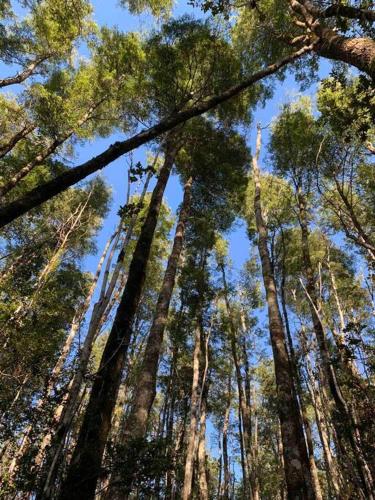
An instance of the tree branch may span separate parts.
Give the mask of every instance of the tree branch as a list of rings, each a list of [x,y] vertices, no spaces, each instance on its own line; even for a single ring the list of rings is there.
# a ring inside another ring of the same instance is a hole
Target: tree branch
[[[61,174],[55,178],[33,189],[20,198],[0,208],[0,227],[4,226],[33,208],[48,200],[92,174],[102,169],[123,155],[156,138],[162,134],[171,130],[180,124],[194,117],[198,116],[223,103],[250,87],[264,78],[275,73],[280,69],[313,50],[314,45],[306,46],[262,70],[255,73],[238,84],[231,87],[218,95],[209,96],[190,108],[182,110],[167,117],[155,125],[124,141],[119,141],[115,143],[102,153],[86,162]]]

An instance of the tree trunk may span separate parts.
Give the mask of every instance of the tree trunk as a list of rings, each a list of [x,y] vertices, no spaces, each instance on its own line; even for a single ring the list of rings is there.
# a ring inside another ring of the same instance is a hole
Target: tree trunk
[[[167,265],[162,285],[160,290],[152,325],[150,329],[139,375],[135,388],[132,406],[129,414],[124,423],[121,442],[124,446],[133,439],[143,438],[146,433],[148,420],[156,393],[157,375],[159,360],[162,348],[164,332],[167,322],[170,303],[174,287],[179,262],[184,242],[185,227],[190,207],[192,182],[192,177],[185,184],[183,201],[176,230],[172,250]],[[115,478],[111,481],[110,494],[111,499],[116,497],[116,484],[120,484]],[[129,477],[125,479],[126,484],[131,484],[133,471],[127,470]]]
[[[76,411],[80,393],[89,362],[93,345],[100,330],[118,299],[118,295],[122,292],[126,278],[123,272],[123,264],[127,248],[132,236],[138,216],[137,211],[131,219],[123,242],[120,249],[115,267],[108,285],[108,278],[114,252],[120,240],[123,225],[121,221],[113,237],[112,248],[106,265],[98,301],[94,305],[84,343],[79,355],[78,367],[70,384],[67,396],[56,409],[54,415],[54,423],[42,441],[36,462],[42,464],[47,446],[49,447],[46,462],[43,467],[44,471],[42,483],[42,498],[51,496],[51,490],[54,486],[55,482],[56,467],[58,463],[60,454],[62,453],[65,440]],[[137,206],[142,206],[152,175],[151,171],[147,177]],[[126,201],[128,204],[130,191],[129,187]],[[156,155],[153,166],[155,166],[157,159]],[[115,293],[116,284],[118,288]]]
[[[300,373],[298,360],[296,355],[290,330],[288,314],[286,306],[285,293],[285,249],[284,241],[282,232],[283,256],[281,266],[281,275],[280,294],[285,327],[286,331],[291,365],[294,372],[296,394],[299,402],[301,418],[305,432],[312,484],[316,500],[323,500],[319,477],[314,455],[314,450],[312,432],[303,397],[303,391],[301,381],[301,373]]]
[[[0,146],[0,159],[1,159],[5,156],[23,139],[34,130],[36,129],[36,125],[32,123],[28,123],[30,124],[25,125],[22,129],[9,139],[7,143]]]
[[[258,450],[257,421],[255,394],[255,388],[251,381],[250,367],[246,343],[246,330],[247,332],[245,317],[243,310],[241,308],[241,322],[243,335],[242,342],[242,347],[245,372],[245,387],[246,403],[249,413],[249,419],[251,427],[250,442],[251,461],[248,463],[249,471],[249,478],[251,487],[251,491],[253,500],[259,500],[260,497],[258,471]],[[254,418],[254,422],[252,422],[252,415]]]
[[[48,54],[36,57],[35,60],[30,62],[22,71],[17,74],[13,76],[0,79],[0,88],[12,85],[21,83],[34,74],[39,66],[44,62],[50,58],[54,54]]]
[[[101,269],[113,236],[108,241],[101,257],[93,280],[88,293],[84,302],[74,316],[70,330],[58,359],[52,371],[49,379],[46,385],[46,389],[43,395],[36,404],[35,408],[35,412],[41,411],[51,396],[62,371],[64,365],[70,351],[73,342],[85,313],[88,308],[100,275]],[[23,436],[22,442],[17,452],[12,461],[12,466],[10,469],[11,476],[14,476],[23,457],[28,452],[31,442],[31,435],[33,428],[33,424],[30,424],[26,429]],[[39,453],[35,461],[35,465],[39,467],[42,457]]]
[[[367,252],[370,259],[374,264],[375,261],[375,245],[371,237],[366,232],[362,226],[355,212],[352,204],[349,200],[347,195],[344,190],[337,178],[335,178],[336,189],[341,199],[345,206],[350,220],[357,234],[357,236],[353,238],[357,245],[363,248]]]
[[[142,437],[145,435],[147,422],[156,393],[157,370],[161,351],[165,327],[167,322],[170,302],[174,288],[178,265],[183,246],[185,229],[190,206],[192,180],[191,178],[185,183],[184,193],[184,197],[175,234],[172,250],[169,257],[154,316],[152,325],[150,330],[139,376],[136,386],[134,400],[131,411],[125,425],[125,439]]]
[[[370,38],[356,37],[358,38],[349,38],[340,35],[333,30],[325,27],[321,29],[321,38],[315,49],[316,53],[321,56],[333,60],[341,61],[353,66],[366,73],[374,80],[375,78],[375,41]]]
[[[62,136],[50,141],[44,149],[36,155],[36,157],[25,165],[17,172],[13,176],[7,183],[0,187],[0,198],[4,196],[17,186],[19,182],[31,172],[35,167],[43,164],[47,158],[69,139],[72,137],[75,132],[91,118],[92,114],[104,100],[104,98],[90,107],[81,119],[77,123],[75,128],[69,130]]]
[[[163,119],[157,124],[124,141],[113,144],[104,152],[84,163],[61,174],[55,178],[35,188],[16,200],[0,208],[0,228],[44,202],[48,200],[92,174],[100,170],[123,155],[173,129],[178,125],[196,116],[200,116],[209,110],[237,95],[264,78],[277,72],[278,70],[304,55],[312,50],[312,45],[301,49],[247,78],[240,83],[229,88],[218,95],[210,96],[188,109],[179,111]]]
[[[232,366],[230,366],[230,370],[228,378],[227,404],[224,417],[222,439],[224,479],[221,497],[224,500],[229,500],[230,480],[230,467],[228,453],[228,433],[230,417],[232,398]]]
[[[252,441],[252,454],[253,458],[252,471],[252,486],[253,500],[260,500],[260,488],[258,472],[258,457],[259,453],[258,440],[258,419],[256,403],[255,396],[255,388],[253,385],[252,394],[252,409],[254,422],[253,426]]]
[[[200,427],[199,431],[198,454],[198,469],[199,491],[199,500],[208,500],[208,484],[207,475],[206,452],[206,418],[207,396],[208,389],[205,386],[203,389],[200,413]]]
[[[244,487],[246,497],[252,498],[251,489],[249,481],[250,477],[250,465],[252,461],[251,453],[251,413],[250,408],[247,404],[247,399],[237,350],[237,335],[230,303],[229,298],[224,265],[221,265],[222,276],[223,280],[225,302],[231,330],[230,337],[231,351],[234,364],[237,382],[239,402],[239,409],[241,413],[243,446],[244,450],[243,479]]]
[[[319,8],[310,0],[289,0],[290,6],[294,13],[301,17],[306,30],[306,36],[312,41],[315,37],[314,51],[319,55],[323,57],[344,62],[357,68],[366,73],[373,79],[375,78],[375,42],[370,38],[359,37],[355,38],[350,38],[340,35],[333,29],[325,24],[324,18],[328,16],[329,9],[324,10]],[[335,4],[333,6],[329,15],[334,15]],[[364,19],[363,13],[358,16],[358,9],[356,13],[359,19]],[[352,8],[349,17],[353,16],[354,13]],[[374,14],[369,11],[370,17]]]
[[[307,347],[306,339],[303,330],[300,333],[300,341],[307,374],[307,385],[313,405],[316,417],[316,422],[322,446],[328,482],[336,498],[343,498],[341,486],[342,480],[335,458],[332,453],[331,449],[327,422],[323,409],[323,405],[313,372]]]
[[[63,484],[60,496],[61,500],[68,498],[72,500],[81,498],[90,499],[94,498],[97,480],[100,474],[101,461],[110,428],[112,415],[115,404],[132,332],[132,324],[138,307],[139,301],[146,275],[146,269],[164,192],[169,178],[176,151],[175,147],[167,144],[164,164],[159,174],[157,183],[152,195],[147,215],[138,240],[129,269],[128,279],[102,357],[97,375],[94,381],[88,404],[66,479]]]
[[[355,458],[355,462],[365,495],[370,500],[374,500],[373,491],[373,480],[370,469],[362,451],[361,438],[355,416],[352,410],[343,395],[339,386],[334,369],[331,362],[327,340],[321,319],[319,315],[319,305],[315,285],[315,280],[311,261],[309,245],[309,234],[307,213],[305,196],[299,187],[297,193],[299,216],[299,221],[301,229],[301,240],[303,263],[306,280],[306,289],[313,326],[319,349],[324,377],[335,405],[336,413],[334,420],[339,439],[341,440],[344,432],[348,437]],[[340,424],[336,421],[339,419],[343,421]]]
[[[192,486],[194,463],[196,452],[196,437],[199,415],[199,386],[201,345],[202,339],[202,331],[201,318],[198,316],[195,331],[195,340],[193,356],[193,375],[191,393],[191,406],[189,431],[185,464],[183,489],[181,497],[182,500],[190,500],[192,493]]]
[[[261,141],[261,131],[258,125],[256,154],[253,158],[253,173],[255,188],[254,208],[258,233],[258,245],[268,308],[269,325],[274,361],[278,400],[278,410],[281,427],[285,473],[289,499],[310,499],[314,498],[304,435],[300,422],[298,402],[295,397],[293,373],[290,366],[286,345],[286,338],[278,303],[276,287],[267,245],[267,229],[263,218],[261,200],[260,175],[258,164]]]
[[[327,266],[330,277],[331,285],[337,308],[338,316],[339,314],[340,331],[338,332],[333,329],[334,336],[339,353],[340,359],[342,364],[345,368],[353,381],[362,391],[366,398],[368,403],[370,403],[369,399],[367,396],[367,387],[363,380],[356,364],[355,360],[348,356],[348,349],[344,338],[345,330],[345,321],[344,314],[339,296],[334,273],[333,273],[329,259],[327,261]]]

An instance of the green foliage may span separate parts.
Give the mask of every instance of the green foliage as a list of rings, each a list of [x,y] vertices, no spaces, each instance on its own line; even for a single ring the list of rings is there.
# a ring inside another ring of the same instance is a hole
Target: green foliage
[[[359,142],[374,141],[375,131],[374,127],[375,119],[375,92],[369,79],[362,75],[362,76],[350,79],[344,75],[339,75],[337,78],[333,76],[321,82],[317,96],[317,104],[323,123],[328,124],[335,136],[346,142]]]
[[[269,231],[272,232],[285,225],[295,222],[295,214],[293,211],[293,206],[295,201],[292,189],[286,181],[280,178],[269,174],[266,174],[261,177],[261,185],[263,216],[266,222]],[[256,228],[254,210],[254,184],[250,177],[246,193],[246,202],[244,210],[244,217],[247,223],[249,237],[254,238],[256,234]]]
[[[55,63],[64,62],[71,56],[74,45],[81,39],[87,38],[96,28],[90,18],[92,10],[90,3],[85,0],[43,0],[30,3],[29,15],[21,21],[15,20],[11,25],[11,29],[0,29],[0,57],[8,64],[16,63],[26,65],[35,58],[44,58],[53,60]],[[6,2],[2,2],[1,12],[10,14]]]
[[[295,186],[301,186],[304,179],[310,180],[316,166],[318,156],[324,146],[323,134],[312,113],[312,106],[309,99],[303,97],[298,101],[291,104],[284,105],[280,113],[272,127],[272,132],[268,148],[271,161],[274,168],[275,172],[284,177],[291,177]]]
[[[206,96],[219,93],[224,89],[240,80],[243,74],[241,61],[226,38],[214,24],[209,20],[203,21],[195,20],[187,15],[164,24],[159,32],[154,33],[149,39],[145,49],[147,57],[147,72],[149,80],[149,88],[148,92],[152,101],[153,108],[157,108],[162,115],[181,109],[200,101]],[[250,109],[260,97],[263,91],[261,87],[256,87],[227,103],[220,106],[212,112],[216,116],[222,120],[241,121],[248,121]]]
[[[10,226],[3,232],[1,241],[4,258],[2,259],[0,286],[1,304],[0,308],[1,342],[9,346],[1,358],[2,367],[1,390],[2,411],[6,409],[22,386],[22,391],[17,403],[17,418],[8,424],[15,427],[27,417],[28,406],[44,387],[45,381],[56,360],[76,310],[86,295],[91,277],[80,269],[81,258],[95,250],[94,238],[107,211],[109,192],[103,181],[98,180],[88,184],[85,188],[69,190],[48,203],[28,217],[19,220]],[[9,428],[5,424],[5,432],[9,432]],[[27,381],[23,388],[23,380]]]

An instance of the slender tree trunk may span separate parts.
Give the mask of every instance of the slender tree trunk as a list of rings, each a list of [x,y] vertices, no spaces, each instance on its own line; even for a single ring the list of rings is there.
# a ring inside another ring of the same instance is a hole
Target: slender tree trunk
[[[267,230],[262,213],[260,179],[258,163],[261,141],[261,133],[259,125],[258,128],[256,154],[253,158],[253,173],[255,188],[254,208],[258,233],[258,244],[268,308],[269,327],[273,352],[278,399],[278,409],[281,428],[286,481],[289,499],[310,499],[314,497],[303,429],[300,423],[298,402],[295,397],[293,373],[290,366],[286,345],[286,338],[278,303],[276,287],[267,245]]]
[[[84,498],[88,500],[94,498],[97,480],[100,474],[101,462],[111,423],[112,414],[115,404],[132,332],[132,325],[138,306],[146,274],[146,269],[164,192],[169,178],[176,151],[175,147],[167,143],[164,164],[159,174],[157,183],[152,195],[147,215],[131,261],[127,283],[119,306],[103,353],[98,372],[95,378],[79,435],[67,476],[63,484],[60,496],[61,500],[68,498],[71,500]]]
[[[100,170],[123,155],[154,139],[166,132],[170,131],[180,124],[194,117],[199,116],[211,109],[237,95],[264,78],[275,73],[280,69],[298,59],[312,50],[312,45],[301,49],[247,78],[240,83],[229,88],[218,95],[210,96],[188,109],[179,111],[163,119],[157,124],[122,142],[117,142],[109,147],[106,151],[86,162],[33,189],[18,199],[0,208],[0,227],[3,227],[33,208],[50,199],[90,175]]]
[[[159,296],[153,321],[148,338],[139,377],[136,386],[134,401],[132,408],[126,423],[125,433],[128,439],[133,437],[136,438],[145,436],[147,422],[156,393],[157,370],[162,346],[164,332],[166,325],[168,316],[169,306],[174,287],[178,265],[183,246],[185,229],[187,219],[190,205],[192,180],[191,178],[185,183],[184,197],[175,234],[172,250],[168,260],[167,266]]]
[[[32,123],[28,123],[30,124],[25,125],[22,129],[9,139],[7,143],[0,146],[0,159],[1,159],[5,156],[23,139],[34,130],[36,129],[36,125]]]
[[[323,404],[321,399],[320,392],[315,379],[312,368],[309,355],[307,348],[306,339],[303,331],[300,331],[300,337],[301,345],[306,369],[308,382],[307,384],[313,404],[316,418],[316,422],[322,446],[328,482],[335,496],[339,499],[343,498],[342,490],[341,488],[342,480],[335,458],[332,453],[330,443],[328,427],[323,409]]]
[[[21,83],[34,74],[39,66],[44,62],[50,58],[54,54],[47,54],[45,55],[36,57],[34,61],[32,61],[20,72],[16,75],[0,79],[0,88],[12,85]]]
[[[224,265],[221,265],[221,267],[224,289],[224,295],[227,312],[229,320],[231,333],[230,338],[232,356],[235,368],[238,389],[239,405],[239,409],[241,413],[243,442],[244,450],[244,457],[243,480],[246,498],[247,497],[251,498],[251,487],[249,482],[250,476],[250,465],[252,461],[251,452],[251,413],[250,408],[247,404],[243,378],[237,350],[237,334],[233,318],[233,314],[230,305]]]
[[[230,478],[230,467],[228,453],[228,433],[230,417],[232,398],[232,366],[230,366],[230,370],[228,378],[227,403],[224,418],[223,427],[222,440],[224,479],[221,498],[224,500],[229,500]]]
[[[285,246],[283,240],[283,254],[282,261],[280,293],[285,327],[287,334],[287,339],[288,343],[290,360],[293,371],[294,370],[296,394],[299,402],[301,417],[305,432],[307,449],[309,461],[311,478],[316,500],[323,500],[322,492],[319,479],[318,472],[315,460],[311,426],[307,413],[303,397],[303,391],[301,381],[301,377],[298,360],[296,355],[290,330],[288,314],[286,306],[285,293],[285,267],[284,263],[285,259]]]
[[[208,492],[207,465],[206,462],[206,421],[207,393],[208,391],[206,387],[204,387],[202,395],[203,395],[201,403],[200,420],[199,438],[198,449],[198,468],[199,490],[199,500],[208,500],[209,497]]]
[[[112,249],[108,258],[98,300],[94,305],[84,343],[79,355],[78,367],[70,384],[67,396],[56,409],[54,415],[54,422],[51,428],[42,441],[36,461],[41,464],[46,453],[46,462],[43,467],[44,471],[42,483],[42,498],[51,496],[55,482],[56,468],[59,462],[59,458],[62,453],[67,434],[77,410],[77,405],[89,362],[93,346],[96,338],[117,300],[124,287],[126,278],[123,272],[123,264],[127,248],[131,239],[138,216],[136,212],[130,220],[125,237],[118,255],[116,264],[108,285],[109,273],[113,258],[114,252],[119,243],[122,231],[122,220],[111,239]],[[139,201],[139,207],[143,203],[152,174],[151,172],[147,177]],[[130,190],[128,190],[127,199],[128,204]],[[156,156],[154,163],[158,160]],[[116,284],[118,288],[115,292]]]
[[[297,192],[299,215],[299,221],[301,229],[301,240],[303,263],[306,280],[306,291],[308,295],[310,311],[321,358],[324,377],[335,405],[336,413],[334,420],[339,439],[341,439],[344,431],[341,425],[337,423],[337,418],[342,420],[355,458],[355,462],[365,495],[370,500],[374,500],[373,489],[373,478],[368,464],[362,450],[361,438],[355,415],[344,397],[339,386],[334,369],[331,362],[327,340],[321,319],[319,315],[319,305],[315,285],[315,280],[311,260],[309,246],[309,234],[307,213],[305,196],[299,188]]]
[[[92,118],[92,114],[104,100],[104,98],[97,103],[91,106],[81,119],[77,123],[76,127],[68,131],[62,136],[51,141],[36,155],[34,159],[30,161],[17,172],[13,176],[7,183],[0,187],[0,198],[4,196],[17,186],[20,181],[25,177],[36,167],[43,164],[47,158],[69,139],[73,136],[74,132]]]
[[[188,398],[184,397],[183,413],[182,418],[180,423],[179,428],[176,434],[174,449],[172,460],[172,464],[171,485],[171,492],[170,499],[175,500],[177,495],[177,491],[178,487],[176,473],[178,458],[182,455],[182,451],[186,433],[189,410],[188,403]]]
[[[339,332],[333,332],[336,343],[340,356],[341,362],[354,382],[364,393],[367,397],[367,388],[361,376],[354,359],[347,355],[347,348],[344,337],[345,329],[346,328],[344,314],[339,296],[334,273],[333,273],[329,259],[327,261],[327,266],[330,278],[332,291],[336,302],[337,310],[339,316],[340,330]]]
[[[146,434],[147,424],[156,392],[158,365],[163,343],[163,337],[168,317],[169,307],[174,287],[179,262],[184,242],[185,229],[190,207],[191,197],[192,177],[185,184],[183,201],[177,225],[172,249],[169,257],[154,316],[152,325],[150,329],[139,375],[135,388],[132,406],[129,414],[124,423],[124,429],[122,435],[122,444],[125,445],[133,439],[143,438]],[[115,485],[120,483],[114,477],[110,489],[110,497],[115,498],[117,494]],[[127,484],[131,484],[133,472],[129,468],[127,472],[129,476],[125,481]]]
[[[190,421],[184,474],[184,481],[181,499],[184,500],[190,500],[192,493],[192,486],[194,463],[196,452],[196,437],[199,415],[199,386],[201,345],[202,339],[202,330],[201,319],[199,316],[195,329],[195,339],[193,357],[193,375],[191,393],[191,402]]]
[[[175,379],[177,362],[178,360],[178,350],[175,346],[172,351],[172,357],[170,370],[171,384],[171,391],[170,406],[167,423],[167,430],[166,434],[167,444],[167,455],[171,461],[172,465],[171,469],[167,471],[166,476],[166,498],[170,500],[172,495],[172,482],[174,459],[174,441],[173,443],[175,413],[176,399],[176,388],[173,382]]]
[[[252,473],[252,484],[253,500],[260,500],[260,488],[258,470],[258,457],[259,453],[258,438],[258,417],[256,403],[255,392],[255,388],[253,385],[252,392],[252,409],[254,422],[253,426],[252,441],[252,454],[253,458]]]
[[[43,395],[36,404],[35,409],[37,413],[43,408],[52,394],[56,384],[61,374],[62,370],[71,348],[72,344],[77,333],[84,315],[88,308],[100,275],[101,269],[110,245],[111,239],[109,239],[105,247],[97,268],[96,272],[88,293],[84,302],[74,316],[68,336],[67,336],[59,357],[53,369],[46,385],[46,389]],[[26,429],[23,436],[22,443],[12,461],[12,465],[10,471],[13,477],[17,471],[19,464],[22,458],[29,450],[31,442],[31,435],[33,428],[33,424],[30,424]],[[43,457],[38,455],[35,461],[35,465],[39,466]]]
[[[361,224],[355,212],[353,207],[348,198],[343,188],[337,178],[335,178],[336,189],[341,199],[345,206],[350,220],[358,236],[355,238],[355,242],[367,252],[369,257],[372,262],[375,262],[375,245],[371,237],[366,233]]]
[[[259,500],[260,496],[258,472],[258,448],[257,425],[257,421],[255,397],[255,387],[251,383],[250,367],[246,343],[246,330],[247,332],[245,317],[243,310],[241,310],[241,322],[243,334],[242,347],[245,371],[245,387],[246,403],[249,413],[249,418],[251,426],[250,444],[251,458],[251,462],[248,463],[250,477],[251,489],[253,500]],[[254,418],[254,423],[252,423],[252,415]]]

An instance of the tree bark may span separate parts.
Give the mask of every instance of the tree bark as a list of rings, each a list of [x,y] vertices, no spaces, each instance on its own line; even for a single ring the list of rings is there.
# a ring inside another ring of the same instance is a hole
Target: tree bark
[[[62,349],[59,357],[53,369],[46,385],[46,389],[43,395],[36,404],[34,411],[39,412],[48,401],[52,394],[55,386],[59,378],[66,360],[70,351],[73,341],[79,329],[80,324],[88,308],[98,280],[102,266],[110,244],[110,239],[106,245],[100,260],[93,280],[85,300],[74,316],[70,330]],[[33,424],[30,424],[24,432],[22,442],[17,452],[12,461],[12,466],[9,472],[14,476],[17,471],[23,456],[25,456],[29,449],[31,444],[31,435],[33,428]],[[35,461],[36,467],[40,466],[43,456],[39,453]]]
[[[62,453],[65,440],[76,411],[80,393],[90,358],[93,345],[100,330],[118,299],[119,295],[122,291],[126,281],[126,276],[123,272],[123,263],[128,245],[131,239],[138,217],[138,212],[135,212],[130,221],[118,255],[116,264],[108,285],[108,278],[114,252],[120,240],[122,232],[122,220],[113,236],[112,249],[108,257],[98,300],[94,305],[84,343],[79,355],[79,362],[78,367],[71,382],[67,396],[54,412],[54,424],[41,443],[37,459],[42,463],[47,446],[49,446],[46,463],[43,468],[45,472],[42,482],[42,498],[51,496],[51,490],[54,486],[56,470],[60,454]],[[152,175],[151,171],[145,181],[139,201],[138,206],[142,206]],[[129,203],[130,190],[129,186],[125,203]],[[153,166],[155,166],[158,157],[156,155]],[[115,292],[116,284],[118,290]]]
[[[278,410],[281,427],[285,473],[289,499],[310,499],[314,498],[304,434],[300,423],[298,402],[295,397],[293,373],[290,366],[286,345],[286,338],[278,303],[276,287],[267,245],[267,229],[263,218],[261,200],[260,175],[258,164],[261,141],[261,133],[259,125],[258,128],[256,153],[253,159],[253,173],[255,188],[254,208],[258,235],[258,245],[268,308],[269,327],[274,360],[276,381],[278,397]]]
[[[230,366],[230,370],[228,378],[227,404],[224,417],[222,438],[223,458],[224,480],[222,490],[221,498],[224,500],[229,500],[230,478],[230,469],[228,453],[228,433],[230,416],[232,399],[232,366]]]
[[[370,38],[359,37],[355,38],[349,38],[339,34],[333,29],[327,26],[324,20],[329,9],[323,10],[319,8],[310,0],[289,0],[291,8],[302,19],[302,23],[305,27],[306,31],[306,37],[311,40],[315,37],[314,51],[319,55],[323,57],[344,62],[357,68],[366,73],[373,79],[375,78],[375,41]]]
[[[63,484],[60,496],[61,500],[68,498],[71,500],[83,498],[88,500],[94,498],[97,480],[100,474],[101,461],[110,428],[112,415],[115,404],[132,332],[132,324],[138,307],[139,301],[146,275],[146,269],[164,192],[169,178],[177,147],[167,143],[164,164],[159,174],[157,183],[152,195],[147,215],[138,240],[129,269],[128,279],[102,357],[97,375],[94,381],[88,404],[66,479]]]
[[[287,312],[285,296],[285,253],[284,236],[282,232],[283,255],[281,265],[281,275],[280,294],[285,327],[286,331],[291,365],[294,371],[296,395],[299,402],[301,418],[305,432],[306,440],[312,484],[316,500],[323,500],[321,488],[314,453],[314,448],[311,427],[303,397],[303,392],[298,360],[295,351],[289,324],[288,312]]]
[[[252,498],[251,487],[249,482],[250,478],[250,463],[252,462],[251,451],[251,412],[250,408],[247,404],[247,399],[237,350],[237,334],[234,322],[232,309],[229,301],[228,288],[226,280],[225,269],[224,265],[221,265],[221,267],[224,289],[224,295],[226,307],[230,325],[230,340],[232,356],[235,368],[237,382],[239,403],[239,409],[241,413],[242,427],[242,434],[244,451],[243,478],[244,488],[246,497]]]
[[[43,164],[45,160],[70,138],[72,137],[74,133],[92,117],[92,113],[97,109],[104,100],[104,98],[98,102],[91,106],[84,115],[77,123],[75,127],[69,130],[62,136],[50,141],[44,149],[35,156],[35,158],[30,161],[14,174],[12,178],[7,183],[0,187],[0,197],[4,196],[17,186],[20,181],[25,177],[36,167]]]
[[[206,451],[206,423],[207,401],[207,387],[205,387],[201,390],[203,390],[201,403],[199,436],[198,449],[198,470],[199,492],[199,500],[208,500],[208,485],[207,474]]]
[[[334,494],[338,498],[342,498],[343,493],[341,488],[342,480],[337,464],[336,460],[332,453],[331,449],[327,421],[323,409],[323,405],[320,394],[313,372],[307,347],[307,344],[304,332],[302,330],[299,336],[307,374],[307,385],[313,405],[316,418],[316,422],[322,446],[324,459],[326,467],[326,471],[328,483]]]
[[[198,316],[195,331],[195,339],[193,357],[193,375],[191,393],[191,405],[189,431],[185,464],[183,488],[181,498],[183,500],[190,500],[192,493],[192,486],[194,463],[196,452],[196,437],[199,415],[199,389],[200,363],[202,332],[201,318]]]
[[[137,380],[134,402],[130,413],[126,423],[125,434],[130,438],[134,437],[136,438],[145,436],[147,422],[156,393],[156,384],[158,364],[162,347],[164,332],[168,317],[169,307],[175,283],[178,265],[184,242],[185,227],[189,212],[191,196],[192,178],[185,183],[184,193],[184,197],[175,233],[173,245],[171,253],[169,257],[152,324],[149,334],[138,381]]]
[[[26,68],[17,74],[13,76],[1,79],[0,80],[0,88],[12,85],[21,83],[34,74],[39,66],[44,62],[51,57],[52,54],[48,54],[46,55],[37,57],[34,61],[30,62]]]
[[[325,382],[328,386],[333,401],[335,405],[336,413],[334,420],[335,426],[339,438],[341,441],[344,432],[348,436],[355,460],[356,467],[362,484],[363,490],[369,500],[373,500],[373,480],[370,468],[362,451],[361,438],[354,413],[345,399],[342,393],[337,380],[334,368],[331,362],[327,340],[322,322],[318,312],[319,310],[319,303],[316,291],[314,274],[311,261],[309,245],[309,234],[307,213],[306,200],[301,188],[298,188],[297,193],[299,216],[299,221],[301,229],[301,242],[303,263],[306,280],[306,289],[313,326],[319,349]],[[339,425],[337,418],[343,421]]]
[[[346,208],[349,218],[357,234],[356,236],[353,235],[352,239],[368,253],[369,257],[374,264],[375,261],[375,245],[370,236],[366,233],[361,224],[355,212],[353,207],[348,198],[343,188],[337,178],[335,178],[335,182],[337,191]],[[349,228],[345,228],[349,234],[350,233]]]
[[[152,325],[149,333],[137,382],[130,412],[124,423],[121,443],[125,445],[133,439],[143,438],[146,434],[147,424],[153,403],[156,395],[157,375],[159,360],[162,348],[164,333],[167,322],[170,303],[175,283],[178,266],[184,242],[185,229],[191,202],[192,177],[185,183],[184,196],[175,233],[173,245],[168,261],[162,285],[160,290]],[[110,498],[116,498],[116,483],[121,484],[114,478],[110,487]],[[132,471],[128,470],[129,477],[125,482],[130,485],[131,481]]]
[[[333,60],[341,61],[353,66],[366,73],[374,80],[375,78],[375,41],[370,38],[359,37],[355,38],[350,38],[342,36],[329,28],[322,28],[321,33],[321,39],[314,49],[318,55]]]
[[[0,146],[0,159],[1,159],[7,155],[18,143],[34,130],[36,129],[36,125],[32,123],[30,123],[25,125],[22,129],[9,139],[7,143]]]
[[[243,80],[242,82],[229,88],[218,95],[210,96],[188,109],[177,112],[168,117],[163,119],[157,124],[124,141],[113,144],[104,152],[84,163],[61,174],[55,178],[37,187],[18,199],[0,208],[0,228],[4,226],[33,208],[50,199],[90,175],[100,170],[123,155],[156,138],[162,134],[171,130],[180,124],[194,117],[202,114],[235,96],[264,78],[275,73],[280,69],[311,51],[312,45],[301,49]]]

